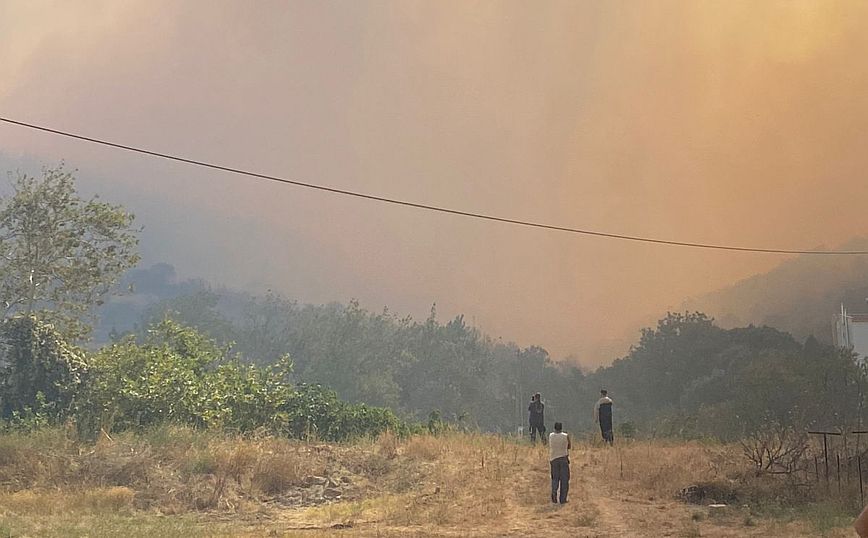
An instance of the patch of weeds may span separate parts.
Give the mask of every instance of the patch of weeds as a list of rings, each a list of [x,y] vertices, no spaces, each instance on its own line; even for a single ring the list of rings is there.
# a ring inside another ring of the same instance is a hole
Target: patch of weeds
[[[798,522],[804,522],[811,526],[820,534],[824,534],[834,529],[851,525],[855,514],[846,506],[833,502],[825,502],[821,503],[807,503],[797,506],[774,503],[766,503],[759,505],[751,505],[748,516],[753,521],[756,517],[771,518],[785,523]]]
[[[850,526],[854,517],[850,512],[840,505],[833,503],[817,503],[808,505],[801,510],[802,518],[807,521],[819,532],[823,534],[837,528]]]
[[[297,457],[290,453],[272,455],[257,464],[252,480],[256,488],[268,495],[274,495],[284,492],[292,486],[301,484],[304,478],[300,463]]]
[[[185,469],[189,474],[198,475],[213,474],[217,471],[218,465],[217,459],[212,452],[202,450],[197,452],[188,461]]]
[[[357,473],[372,478],[380,477],[388,473],[392,465],[392,461],[379,453],[373,453],[365,454],[362,458],[351,465],[352,470]]]

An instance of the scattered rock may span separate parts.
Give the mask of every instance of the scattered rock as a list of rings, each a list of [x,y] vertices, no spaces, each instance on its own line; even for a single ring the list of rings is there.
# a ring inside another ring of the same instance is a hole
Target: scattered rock
[[[328,484],[329,480],[328,478],[319,476],[310,476],[306,477],[303,483],[306,486],[320,485],[324,486]]]
[[[328,499],[334,499],[339,497],[342,495],[342,491],[340,489],[332,487],[324,488],[323,494],[323,498]]]
[[[736,501],[738,496],[734,487],[730,484],[722,482],[709,482],[694,485],[684,488],[679,492],[678,497],[685,502],[692,504],[717,504],[730,503]]]

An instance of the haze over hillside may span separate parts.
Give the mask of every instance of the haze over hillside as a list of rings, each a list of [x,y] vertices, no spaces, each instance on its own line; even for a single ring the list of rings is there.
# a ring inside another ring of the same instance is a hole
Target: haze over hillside
[[[837,256],[802,256],[782,263],[769,272],[753,276],[722,289],[684,303],[684,309],[702,311],[715,317],[722,326],[733,327],[751,324],[772,326],[791,333],[800,339],[812,335],[822,342],[832,342],[832,323],[842,304],[852,312],[868,312],[868,256],[841,257]],[[864,250],[868,245],[868,237],[848,241],[839,248],[848,250]]]
[[[199,159],[351,190],[560,225],[688,241],[788,248],[833,245],[864,232],[868,119],[865,19],[868,5],[860,2],[652,2],[630,5],[606,2],[455,2],[321,3],[93,0],[85,3],[0,2],[0,62],[4,67],[0,104],[4,116]],[[87,145],[5,125],[0,128],[0,148],[9,163],[55,164],[62,158],[78,170],[83,187],[129,207],[145,227],[141,245],[144,263],[169,261],[184,275],[258,292],[271,288],[316,305],[355,298],[372,310],[385,305],[423,320],[433,301],[445,317],[462,313],[489,333],[541,344],[558,356],[574,355],[583,364],[603,363],[626,352],[638,329],[684,301],[776,267],[780,256],[702,251],[571,236],[384,206],[263,183]]]

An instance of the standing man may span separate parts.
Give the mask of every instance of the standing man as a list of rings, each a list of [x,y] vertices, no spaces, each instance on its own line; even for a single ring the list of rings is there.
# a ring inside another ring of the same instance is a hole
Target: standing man
[[[613,442],[613,418],[612,409],[613,401],[607,396],[607,390],[603,389],[601,392],[601,397],[594,406],[594,421],[599,424],[603,440],[611,445]]]
[[[554,430],[549,437],[549,447],[552,485],[551,496],[552,503],[566,504],[569,489],[570,471],[570,464],[568,454],[571,447],[571,441],[569,435],[562,431],[562,425],[559,421],[554,424]]]
[[[544,420],[544,405],[541,401],[541,397],[540,393],[533,394],[533,396],[528,408],[529,414],[530,435],[532,443],[535,443],[536,433],[538,432],[542,443],[546,444]]]

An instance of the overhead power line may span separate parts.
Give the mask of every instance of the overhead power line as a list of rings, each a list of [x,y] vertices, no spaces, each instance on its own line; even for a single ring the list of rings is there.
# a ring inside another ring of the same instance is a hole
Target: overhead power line
[[[282,177],[264,174],[127,145],[3,117],[0,117],[0,121],[9,124],[91,143],[206,168],[294,186],[384,203],[483,220],[528,227],[610,239],[692,248],[759,253],[819,255],[868,255],[868,250],[804,250],[740,246],[681,241],[613,233],[595,230],[574,228],[570,227],[498,216],[403,200],[294,180]]]

